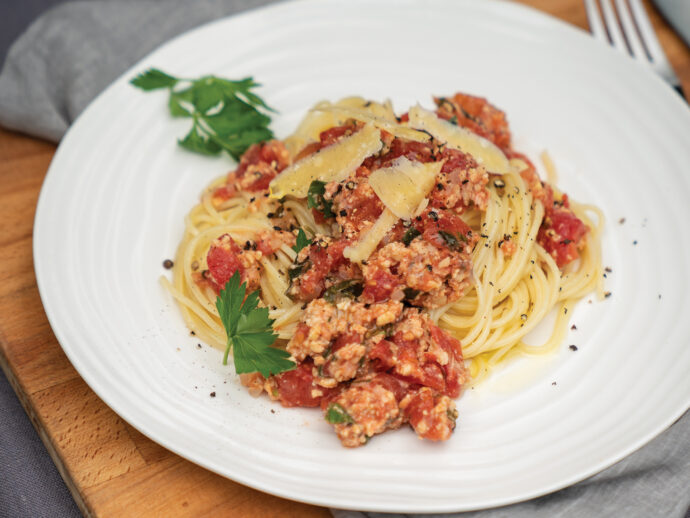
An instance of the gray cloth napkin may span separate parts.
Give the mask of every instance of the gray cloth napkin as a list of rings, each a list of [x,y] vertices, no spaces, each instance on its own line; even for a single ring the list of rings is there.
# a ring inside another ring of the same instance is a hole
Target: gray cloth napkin
[[[0,518],[12,518],[30,516],[34,518],[79,518],[81,515],[66,486],[21,405],[4,374],[0,369]]]
[[[111,0],[107,1],[76,2],[56,8],[37,20],[16,42],[10,51],[0,77],[0,125],[54,141],[62,137],[72,122],[96,95],[128,67],[161,43],[200,23],[264,4],[271,0],[150,0],[144,1]],[[686,413],[675,425],[649,444],[617,464],[589,479],[559,492],[523,503],[496,509],[453,515],[468,518],[528,517],[532,518],[622,516],[629,518],[666,517],[690,517],[690,414]],[[336,518],[392,517],[397,515],[332,510]]]
[[[53,9],[35,21],[10,49],[0,77],[0,122],[3,126],[54,141],[59,141],[74,120],[97,94],[134,63],[165,41],[203,23],[248,9],[271,3],[271,0],[110,0],[66,3]]]

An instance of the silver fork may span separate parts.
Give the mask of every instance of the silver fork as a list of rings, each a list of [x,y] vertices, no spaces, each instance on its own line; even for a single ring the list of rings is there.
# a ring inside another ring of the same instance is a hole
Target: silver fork
[[[642,4],[640,0],[614,0],[616,10],[610,0],[598,0],[601,5],[602,18],[597,7],[596,0],[584,0],[590,29],[594,37],[611,45],[621,52],[628,54],[638,61],[646,64],[676,90],[681,96],[685,98],[680,82],[667,59]]]

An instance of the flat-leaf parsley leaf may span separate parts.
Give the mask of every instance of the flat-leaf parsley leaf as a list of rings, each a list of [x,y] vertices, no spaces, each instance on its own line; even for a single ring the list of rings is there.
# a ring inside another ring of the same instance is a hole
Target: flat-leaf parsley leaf
[[[326,183],[319,180],[313,180],[308,189],[307,202],[307,206],[320,212],[326,219],[335,217],[335,214],[332,209],[332,201],[326,200],[325,197],[325,189]]]
[[[167,88],[170,94],[168,105],[171,114],[175,117],[193,118],[192,128],[186,136],[178,141],[181,146],[188,150],[207,155],[218,155],[223,149],[235,159],[239,159],[250,145],[272,139],[274,134],[268,127],[271,119],[265,112],[273,111],[263,100],[250,90],[258,86],[251,77],[236,81],[229,80],[210,75],[194,80],[176,78],[152,67],[132,79],[131,84],[146,91]]]
[[[304,230],[300,228],[297,235],[296,240],[296,244],[292,248],[295,252],[299,253],[305,247],[310,245],[312,241],[308,239]]]
[[[273,330],[272,325],[274,321],[269,318],[268,308],[258,307],[259,299],[259,292],[255,291],[246,296],[246,283],[240,283],[240,275],[237,270],[221,291],[216,301],[216,306],[227,335],[227,345],[222,364],[226,364],[231,347],[233,352],[235,369],[238,374],[243,373],[259,372],[267,379],[270,375],[294,369],[296,364],[289,359],[290,354],[283,350],[271,346],[278,336]]]
[[[331,403],[328,407],[327,411],[325,415],[325,420],[331,424],[354,424],[355,420],[351,416],[340,404],[336,403]]]

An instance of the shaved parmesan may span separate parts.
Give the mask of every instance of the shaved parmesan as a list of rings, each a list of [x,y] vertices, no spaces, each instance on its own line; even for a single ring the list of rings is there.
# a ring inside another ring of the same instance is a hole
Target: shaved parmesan
[[[378,152],[382,147],[379,130],[374,126],[367,124],[357,132],[291,165],[274,178],[269,185],[271,197],[280,198],[289,195],[299,198],[306,198],[311,181],[318,180],[325,182],[340,181],[350,176],[363,161],[367,157]]]
[[[337,121],[337,117],[333,112],[319,111],[315,111],[316,108],[332,106],[331,102],[325,101],[321,101],[314,106],[306,115],[300,123],[295,132],[284,140],[285,145],[293,158],[308,144],[319,140],[319,136],[321,132],[338,125]]]
[[[374,116],[391,121],[397,121],[390,101],[379,103],[367,100],[361,97],[353,96],[339,100],[335,104],[328,101],[321,101],[311,108],[293,134],[286,138],[284,142],[289,152],[294,157],[308,144],[319,140],[320,133],[333,127],[344,124],[351,116],[344,112],[334,111],[338,108],[364,110]]]
[[[508,159],[500,149],[490,141],[462,127],[453,124],[437,117],[435,113],[424,109],[419,106],[415,106],[409,110],[409,125],[414,128],[427,131],[437,139],[451,147],[472,155],[479,164],[484,166],[490,172],[504,174],[513,171]]]
[[[519,158],[512,158],[514,159],[510,159],[510,163],[513,168],[517,171],[522,171],[528,168],[528,165],[523,159]]]
[[[339,100],[333,107],[337,108],[361,110],[372,115],[392,122],[398,122],[390,102],[389,99],[383,103],[372,101],[359,97],[349,97]]]
[[[371,124],[378,128],[386,131],[397,137],[420,142],[427,142],[430,140],[429,135],[421,131],[406,126],[400,125],[394,117],[392,119],[381,116],[367,108],[361,108],[342,106],[318,106],[312,109],[317,111],[337,114]]]
[[[361,235],[356,245],[347,247],[344,251],[344,256],[354,262],[361,262],[367,259],[376,248],[386,234],[390,231],[400,218],[411,219],[425,204],[427,195],[434,185],[435,179],[442,167],[443,162],[427,163],[414,162],[404,157],[398,157],[390,167],[378,169],[371,173],[368,179],[370,185],[386,207],[373,226]]]
[[[360,263],[368,258],[376,248],[387,232],[389,232],[397,222],[399,218],[394,213],[388,209],[384,210],[372,227],[363,233],[356,244],[345,248],[343,254],[347,258],[354,262]]]
[[[371,173],[368,180],[371,187],[387,208],[399,218],[408,219],[412,218],[422,202],[434,185],[435,179],[442,167],[443,162],[424,163],[411,161],[404,156],[396,159],[390,167],[378,169]]]

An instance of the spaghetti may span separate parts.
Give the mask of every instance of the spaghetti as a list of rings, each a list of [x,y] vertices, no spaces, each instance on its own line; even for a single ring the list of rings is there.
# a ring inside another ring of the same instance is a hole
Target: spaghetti
[[[242,381],[255,394],[265,391],[286,406],[321,406],[345,446],[358,446],[377,433],[409,423],[420,437],[445,441],[454,429],[457,415],[453,401],[466,382],[476,383],[498,364],[515,355],[546,354],[561,345],[567,328],[569,307],[591,290],[603,294],[599,239],[604,218],[595,206],[578,204],[554,188],[555,171],[548,155],[541,156],[552,183],[541,182],[531,161],[511,148],[509,128],[503,113],[481,98],[457,93],[453,98],[437,98],[434,113],[415,106],[398,118],[388,103],[381,104],[357,98],[315,105],[292,136],[249,148],[235,171],[211,183],[187,217],[185,231],[176,256],[172,282],[164,281],[180,305],[186,323],[202,340],[224,350],[227,337],[214,304],[219,291],[237,270],[250,290],[258,289],[279,336],[276,346],[287,348],[298,368],[266,379],[259,374],[242,375]],[[556,307],[558,315],[549,340],[537,347],[522,340]],[[312,241],[300,250],[294,245],[300,228]]]

